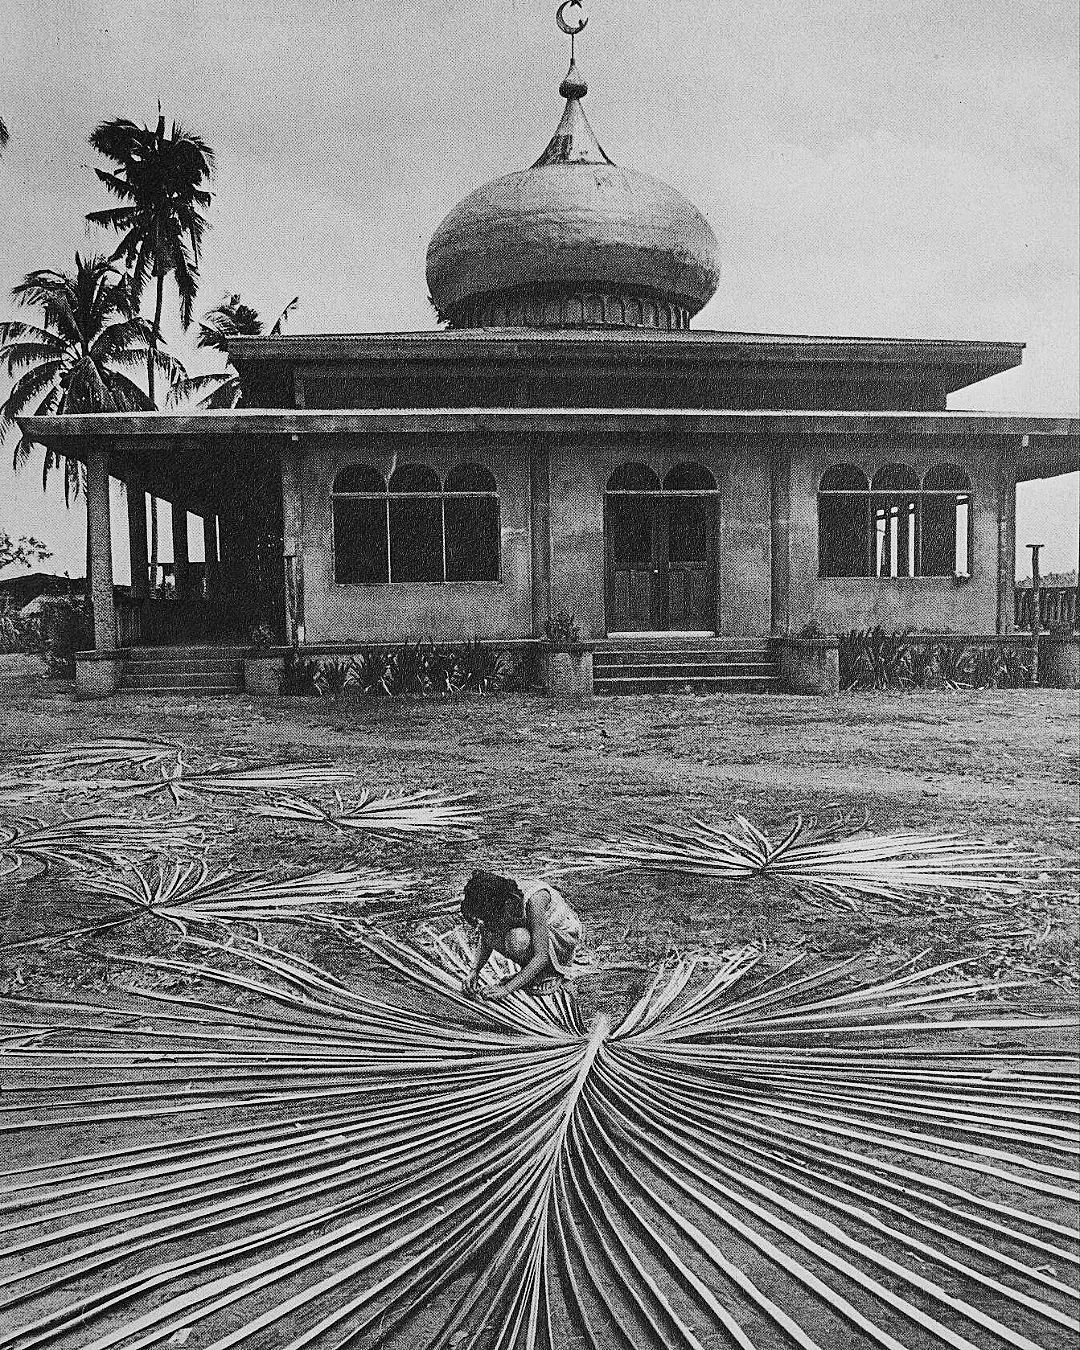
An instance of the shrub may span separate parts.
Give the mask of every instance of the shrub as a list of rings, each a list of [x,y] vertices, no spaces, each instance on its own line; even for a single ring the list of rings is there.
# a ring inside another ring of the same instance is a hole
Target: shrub
[[[326,696],[336,702],[341,702],[352,685],[354,677],[353,663],[348,660],[336,659],[323,663],[319,668],[317,678],[318,689]]]
[[[91,607],[80,597],[54,598],[42,606],[40,623],[41,643],[49,674],[52,678],[73,679],[75,675],[75,655],[77,651],[89,649],[93,645]]]
[[[855,630],[841,637],[839,647],[840,683],[843,689],[899,689],[911,687],[913,677],[913,645],[910,631],[890,633],[878,626],[868,630]]]
[[[581,635],[574,616],[564,609],[558,611],[554,619],[549,618],[543,626],[548,644],[556,651],[575,652],[581,645]]]
[[[25,653],[40,650],[41,642],[40,622],[37,616],[23,616],[18,609],[10,606],[2,606],[0,610],[0,654]]]
[[[279,694],[284,697],[301,697],[319,694],[319,662],[314,658],[304,657],[293,650],[286,653],[282,671],[279,677]]]

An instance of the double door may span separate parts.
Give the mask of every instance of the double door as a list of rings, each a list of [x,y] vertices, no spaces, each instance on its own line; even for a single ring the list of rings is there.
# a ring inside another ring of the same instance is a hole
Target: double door
[[[622,492],[605,495],[606,617],[607,632],[716,631],[716,579],[717,493]]]

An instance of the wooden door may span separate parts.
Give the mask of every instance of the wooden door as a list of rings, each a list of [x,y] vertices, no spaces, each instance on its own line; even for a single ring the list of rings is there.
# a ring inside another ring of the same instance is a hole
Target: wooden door
[[[687,495],[665,497],[665,536],[662,542],[664,595],[666,601],[665,628],[676,631],[715,631],[715,584],[716,495]]]
[[[607,496],[605,507],[605,532],[607,559],[607,627],[609,632],[633,632],[654,631],[660,627],[661,617],[660,529],[662,500],[659,495],[627,493]]]

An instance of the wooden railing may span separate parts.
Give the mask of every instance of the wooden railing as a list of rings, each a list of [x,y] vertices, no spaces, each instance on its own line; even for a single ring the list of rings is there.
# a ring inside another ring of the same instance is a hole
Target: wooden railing
[[[1077,630],[1078,586],[1041,586],[1039,592],[1039,627],[1041,631],[1056,629]],[[1018,631],[1033,631],[1035,612],[1033,587],[1015,588],[1015,625]]]

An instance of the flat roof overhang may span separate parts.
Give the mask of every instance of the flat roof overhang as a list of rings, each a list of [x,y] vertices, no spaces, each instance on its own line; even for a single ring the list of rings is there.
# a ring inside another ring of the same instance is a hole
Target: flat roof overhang
[[[229,357],[241,374],[258,366],[281,364],[288,366],[390,362],[435,362],[462,363],[478,360],[513,363],[559,360],[663,365],[670,363],[741,367],[752,365],[854,365],[864,367],[934,369],[949,393],[1021,365],[1025,344],[1016,342],[739,333],[704,330],[668,332],[593,329],[573,330],[511,329],[507,328],[391,333],[240,337],[229,340]]]
[[[614,434],[662,428],[679,435],[710,434],[785,436],[917,436],[949,439],[1003,437],[1017,440],[1013,461],[1019,482],[1080,470],[1080,419],[962,410],[914,412],[523,408],[445,409],[241,409],[184,413],[142,412],[81,414],[17,419],[26,438],[81,460],[91,439],[105,438],[129,455],[155,441],[182,444],[217,442],[240,436],[283,438],[333,434],[456,434],[480,432],[513,436],[566,435],[579,431]]]

